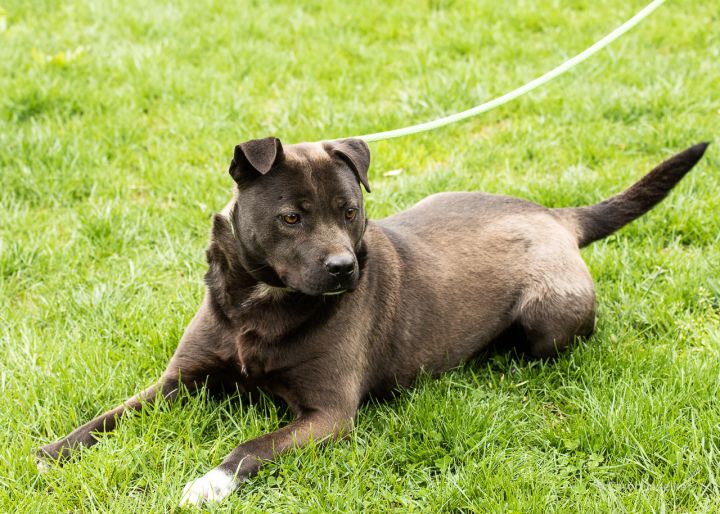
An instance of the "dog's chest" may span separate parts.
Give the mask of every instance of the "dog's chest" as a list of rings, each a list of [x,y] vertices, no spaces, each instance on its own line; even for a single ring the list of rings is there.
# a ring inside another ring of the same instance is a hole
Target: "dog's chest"
[[[236,359],[237,369],[241,378],[256,381],[261,379],[266,375],[271,368],[271,360],[267,354],[268,352],[261,351],[256,344],[250,343],[242,336],[237,338],[236,347]]]
[[[287,339],[284,335],[272,334],[273,337],[268,337],[268,333],[264,331],[258,331],[256,325],[251,324],[236,332],[233,360],[238,379],[252,387],[262,387],[266,389],[274,383],[283,381],[283,370],[287,370],[293,367],[296,354],[293,341]]]
[[[282,399],[291,409],[296,410],[302,406],[299,399],[302,395],[293,384],[292,374],[293,366],[293,352],[280,345],[263,346],[256,341],[240,336],[236,344],[235,367],[235,381],[243,391],[255,391],[259,390]]]
[[[234,337],[234,356],[239,373],[243,377],[257,380],[278,370],[292,365],[294,352],[291,334],[297,334],[316,310],[317,303],[288,303],[272,298],[265,298],[251,303],[238,314]]]
[[[274,348],[275,344],[272,342],[261,340],[253,330],[243,329],[237,335],[235,340],[233,360],[240,379],[255,382],[262,379],[276,367],[276,352]]]

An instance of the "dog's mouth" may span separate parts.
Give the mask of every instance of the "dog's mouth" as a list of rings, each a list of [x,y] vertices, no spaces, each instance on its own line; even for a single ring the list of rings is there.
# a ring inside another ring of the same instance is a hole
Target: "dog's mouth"
[[[286,277],[281,276],[280,278],[286,291],[297,292],[310,296],[336,296],[351,292],[356,288],[353,285],[345,284],[341,282],[334,282],[332,286],[330,287],[319,285],[315,288],[304,285],[295,284]]]
[[[336,286],[330,289],[321,290],[311,290],[304,288],[297,288],[295,289],[307,295],[312,296],[336,296],[344,294],[350,292],[355,289],[341,284],[337,284]]]
[[[348,289],[345,287],[340,283],[338,283],[336,287],[332,290],[327,291],[321,294],[324,296],[333,296],[342,294],[348,292]]]

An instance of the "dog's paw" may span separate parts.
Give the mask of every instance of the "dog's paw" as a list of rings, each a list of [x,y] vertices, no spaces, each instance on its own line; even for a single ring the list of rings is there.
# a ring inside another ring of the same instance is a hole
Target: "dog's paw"
[[[50,463],[44,458],[37,453],[35,456],[35,461],[38,472],[41,474],[47,473],[51,468]]]
[[[222,500],[239,487],[234,477],[226,472],[219,469],[214,469],[203,476],[187,484],[183,491],[183,495],[180,502],[181,506],[199,505],[205,502],[217,502]]]
[[[35,462],[39,473],[45,473],[49,471],[58,460],[60,455],[52,448],[52,445],[48,445],[35,450],[34,451]]]

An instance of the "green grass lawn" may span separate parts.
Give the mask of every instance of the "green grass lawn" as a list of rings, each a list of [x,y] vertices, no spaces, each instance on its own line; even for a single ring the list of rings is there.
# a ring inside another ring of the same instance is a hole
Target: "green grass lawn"
[[[590,45],[641,8],[644,1],[482,1],[342,2],[191,2],[3,0],[0,21],[0,512],[165,512],[175,509],[184,484],[219,463],[231,447],[288,421],[288,413],[267,401],[255,407],[201,396],[144,410],[79,458],[39,476],[31,452],[155,381],[200,302],[210,217],[228,201],[232,182],[226,171],[235,143],[274,134],[289,144],[390,129],[466,108],[523,84]],[[714,2],[672,1],[604,52],[530,96],[468,122],[422,135],[372,144],[370,214],[376,219],[398,211],[435,191],[472,189],[518,196],[553,207],[595,202],[625,188],[668,155],[702,140],[716,141],[703,161],[659,207],[629,227],[582,251],[598,287],[597,333],[552,363],[532,362],[513,354],[488,355],[437,380],[425,379],[390,403],[364,405],[351,438],[323,447],[310,447],[278,459],[212,512],[222,512],[547,512],[720,512],[720,197],[718,133],[720,124],[720,12]]]

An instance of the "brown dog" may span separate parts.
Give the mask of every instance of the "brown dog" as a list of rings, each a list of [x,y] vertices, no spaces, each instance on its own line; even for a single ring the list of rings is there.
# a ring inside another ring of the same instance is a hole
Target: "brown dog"
[[[384,395],[396,388],[410,386],[422,369],[438,373],[459,365],[510,328],[525,334],[529,351],[536,357],[551,357],[594,329],[595,297],[592,281],[578,249],[610,234],[656,205],[704,154],[707,144],[698,144],[662,163],[625,192],[590,207],[550,209],[519,199],[478,193],[441,193],[425,199],[411,209],[378,222],[367,222],[359,183],[369,190],[367,175],[370,161],[368,146],[359,139],[283,146],[277,138],[248,141],[236,147],[230,173],[237,184],[235,198],[221,214],[215,215],[207,257],[206,296],[158,384],[39,451],[40,461],[67,457],[74,448],[97,443],[94,433],[113,429],[121,414],[161,395],[168,400],[175,398],[179,381],[191,391],[204,384],[213,389],[263,390],[284,399],[296,416],[295,421],[277,431],[241,444],[215,469],[186,486],[182,501],[190,504],[222,499],[276,454],[309,441],[333,438],[350,430],[358,406],[367,395]]]

